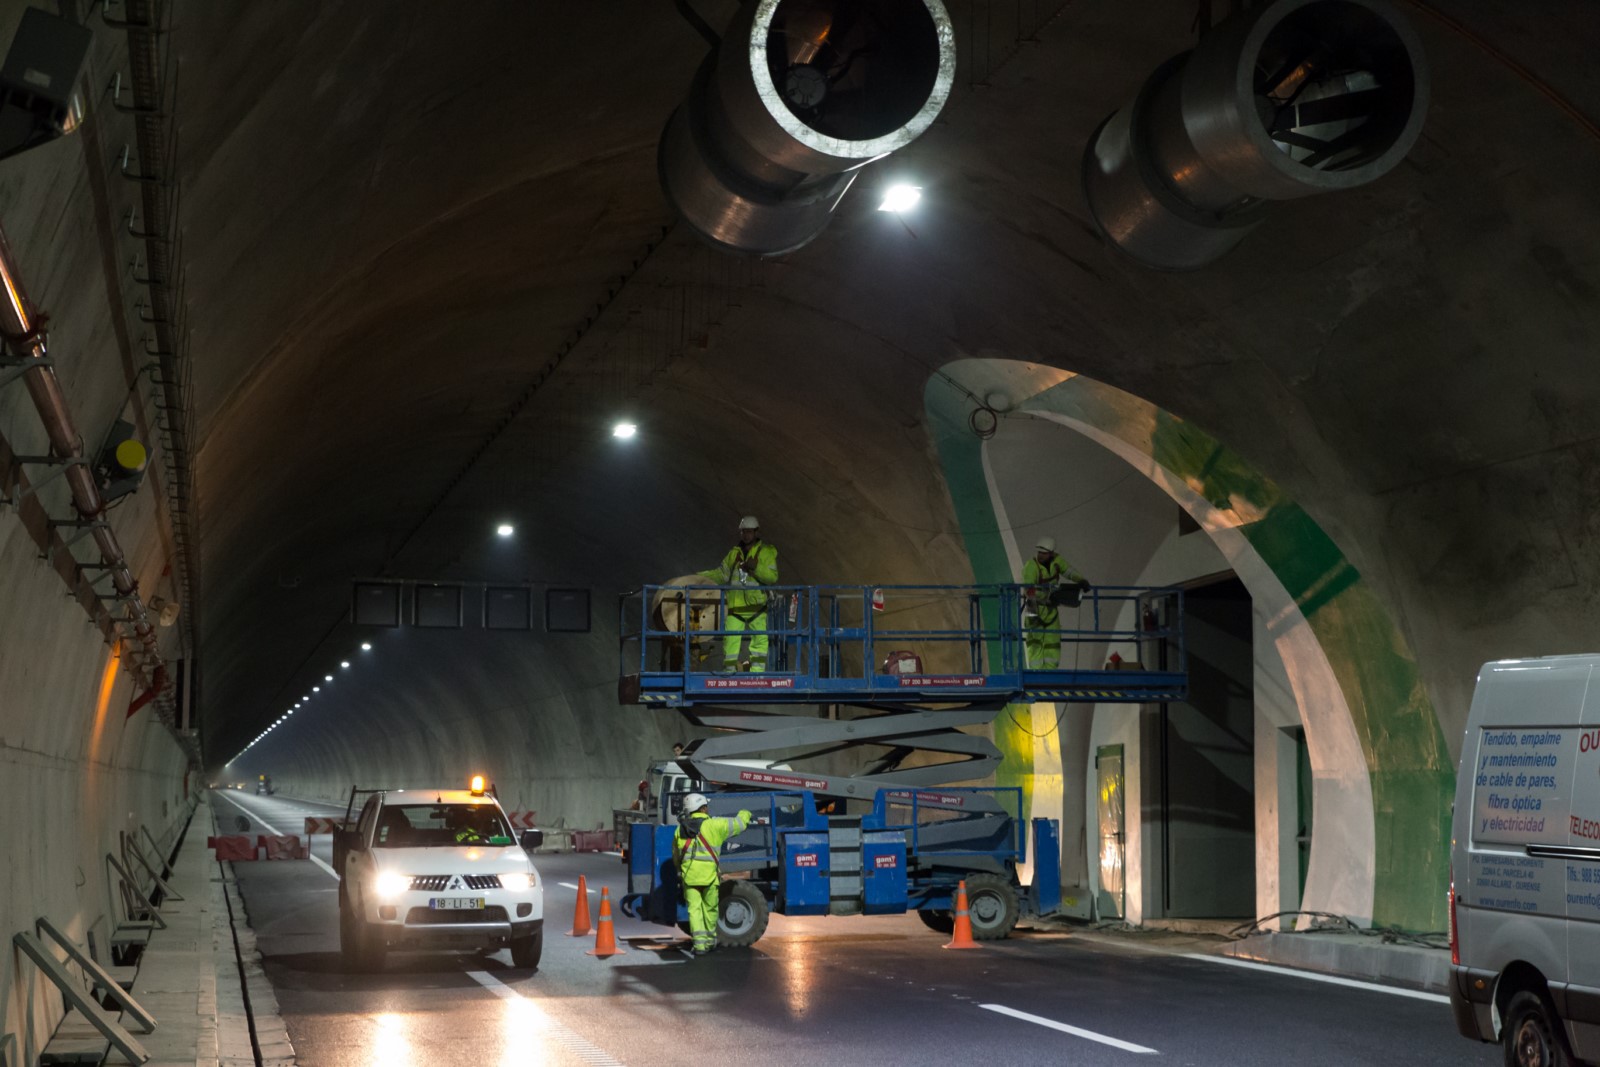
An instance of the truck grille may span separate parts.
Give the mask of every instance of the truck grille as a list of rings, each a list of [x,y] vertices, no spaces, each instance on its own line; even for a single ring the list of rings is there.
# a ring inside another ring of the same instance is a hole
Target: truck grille
[[[446,875],[421,875],[413,877],[409,888],[418,891],[438,892],[445,890],[454,876]],[[502,888],[499,875],[468,875],[459,876],[466,889],[477,890],[497,889]]]
[[[405,918],[405,923],[412,926],[429,925],[500,923],[510,922],[504,907],[491,905],[481,909],[453,911],[436,910],[423,907],[409,908]]]

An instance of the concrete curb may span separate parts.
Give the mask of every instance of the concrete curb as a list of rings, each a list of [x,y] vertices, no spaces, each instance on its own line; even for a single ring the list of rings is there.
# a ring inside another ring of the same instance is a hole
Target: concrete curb
[[[1304,933],[1266,933],[1227,943],[1216,950],[1219,955],[1385,984],[1397,984],[1440,994],[1448,993],[1449,950],[1404,944],[1384,942],[1379,935],[1308,932]]]
[[[1162,954],[1199,954],[1223,956],[1314,973],[1446,994],[1449,970],[1449,950],[1383,940],[1383,935],[1325,931],[1290,933],[1263,932],[1238,940],[1229,940],[1219,934],[1201,929],[1169,929],[1153,927],[1090,927],[1046,920],[1037,924],[1038,930],[1066,934],[1083,940]]]

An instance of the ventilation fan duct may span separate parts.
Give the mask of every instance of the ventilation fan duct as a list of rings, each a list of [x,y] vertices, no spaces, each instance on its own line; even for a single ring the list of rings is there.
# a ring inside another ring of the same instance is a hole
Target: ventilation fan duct
[[[676,212],[708,241],[733,251],[775,256],[802,247],[821,231],[860,167],[905,146],[926,130],[944,106],[953,82],[956,47],[950,18],[939,0],[760,0],[744,4],[698,72],[687,99],[670,117],[658,147],[661,186]]]
[[[1166,62],[1146,81],[1135,100],[1106,119],[1091,138],[1083,160],[1085,190],[1094,221],[1111,241],[1145,265],[1165,270],[1189,270],[1208,265],[1237,245],[1273,202],[1358,187],[1386,174],[1405,156],[1419,135],[1427,105],[1428,79],[1420,41],[1398,13],[1382,0],[1277,0],[1242,12],[1220,24],[1193,49]]]

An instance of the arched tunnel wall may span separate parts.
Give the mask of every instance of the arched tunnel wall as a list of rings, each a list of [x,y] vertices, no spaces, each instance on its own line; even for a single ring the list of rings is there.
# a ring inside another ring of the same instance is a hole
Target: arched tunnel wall
[[[1270,630],[1300,707],[1317,776],[1319,836],[1314,835],[1306,905],[1334,899],[1359,918],[1416,929],[1437,929],[1441,926],[1454,762],[1406,641],[1379,598],[1321,528],[1276,486],[1213,437],[1140,399],[1084,377],[1020,363],[967,361],[943,368],[950,380],[930,381],[926,395],[977,574],[1004,582],[1015,572],[997,520],[993,487],[965,418],[975,398],[989,397],[1020,414],[1058,422],[1094,439],[1133,465],[1199,520],[1272,620]],[[1009,757],[1004,774],[1029,787],[1033,775],[1057,773],[1034,765],[1040,754],[1021,718],[1003,716],[995,726]],[[1348,877],[1372,863],[1371,890]],[[1349,792],[1365,778],[1372,800]],[[1455,710],[1455,729],[1464,721],[1464,708]],[[964,402],[952,380],[969,392]]]

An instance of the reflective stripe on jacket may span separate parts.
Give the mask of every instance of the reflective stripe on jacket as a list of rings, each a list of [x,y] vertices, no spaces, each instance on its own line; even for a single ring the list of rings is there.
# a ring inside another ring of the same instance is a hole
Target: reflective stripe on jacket
[[[751,591],[733,590],[726,593],[728,609],[758,609],[765,606],[768,595],[756,586],[776,584],[779,577],[776,546],[760,541],[754,541],[749,546],[735,545],[725,556],[718,568],[700,572],[700,576],[722,585],[751,585]],[[747,559],[755,560],[754,576],[747,574],[739,565]],[[759,614],[747,610],[746,614]]]
[[[1082,581],[1084,577],[1059,555],[1054,555],[1048,564],[1040,565],[1035,557],[1030,557],[1024,565],[1022,579],[1023,584],[1033,587],[1036,594],[1034,610],[1041,625],[1053,625],[1059,616],[1058,609],[1046,600],[1051,590],[1059,584]]]
[[[726,840],[747,828],[754,817],[749,810],[740,810],[734,818],[710,817],[702,811],[689,816],[696,836],[689,837],[682,826],[675,833],[674,850],[679,859],[680,876],[685,884],[697,886],[715,884],[719,873],[716,855]]]

